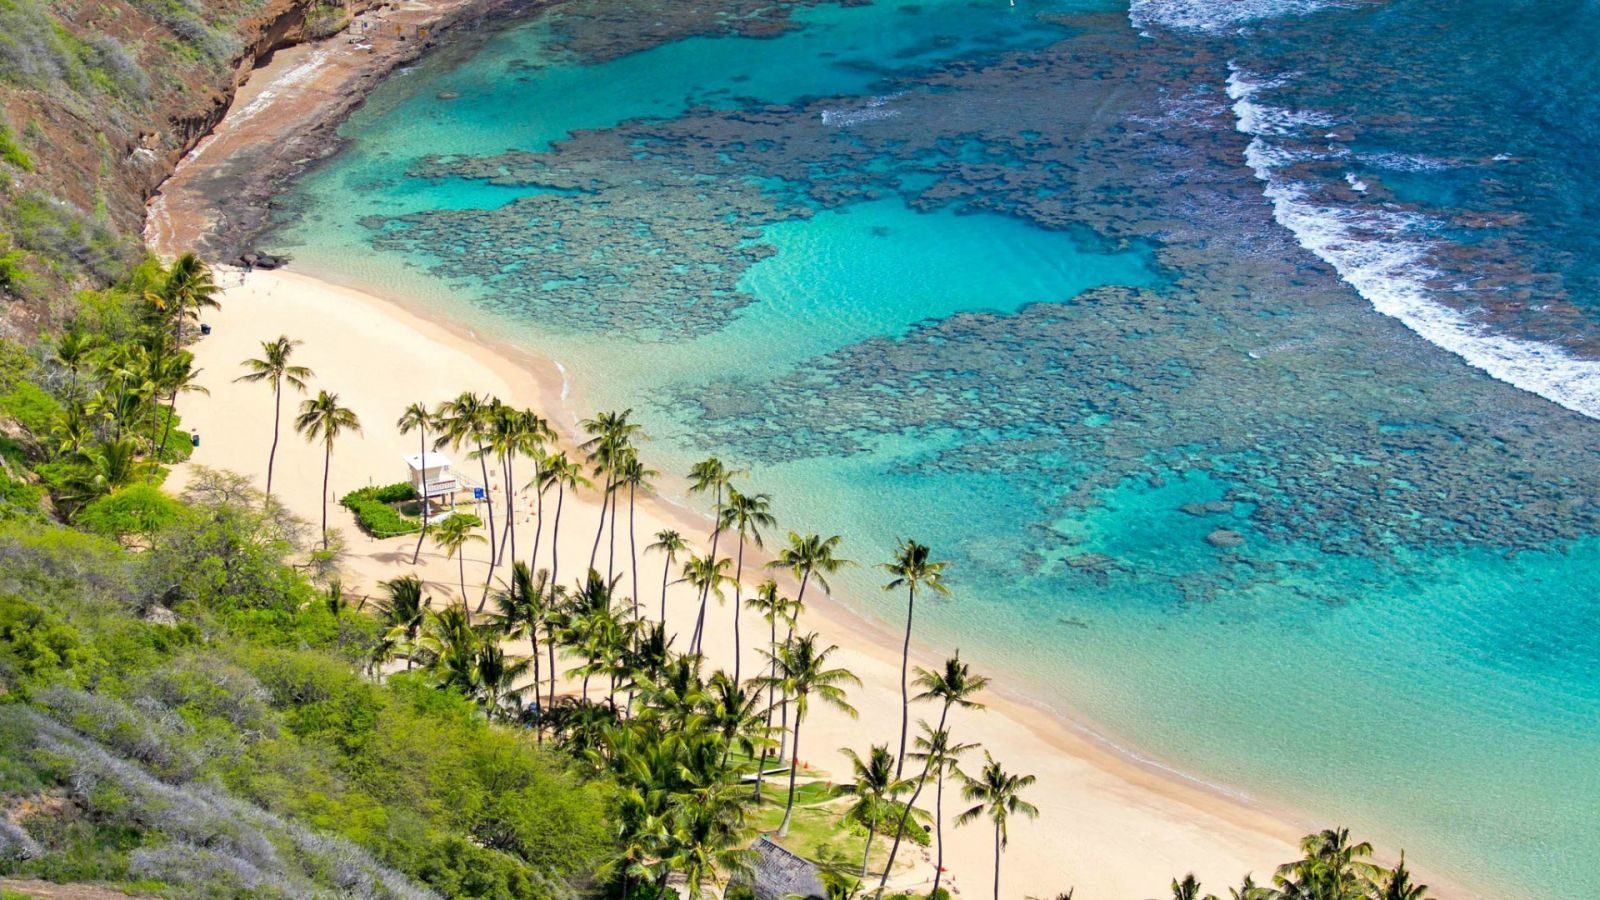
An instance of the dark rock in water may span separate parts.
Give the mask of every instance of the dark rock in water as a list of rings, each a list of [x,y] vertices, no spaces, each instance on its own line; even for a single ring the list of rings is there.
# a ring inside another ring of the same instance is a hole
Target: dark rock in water
[[[264,253],[250,252],[242,255],[239,260],[246,265],[255,268],[269,270],[279,268],[288,263],[287,258]]]
[[[1245,540],[1244,536],[1238,532],[1227,529],[1216,529],[1208,534],[1205,539],[1207,543],[1215,547],[1226,549],[1236,548],[1244,544]]]

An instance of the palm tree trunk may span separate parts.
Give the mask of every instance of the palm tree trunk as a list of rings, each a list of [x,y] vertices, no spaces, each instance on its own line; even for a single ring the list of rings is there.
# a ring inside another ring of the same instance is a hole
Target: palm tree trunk
[[[994,900],[999,900],[1000,896],[1000,872],[1002,847],[1001,830],[998,821],[995,826],[994,893]]]
[[[558,500],[553,524],[552,537],[552,552],[551,559],[552,563],[551,580],[552,591],[559,583],[559,527],[564,497],[564,485],[558,482]]]
[[[458,548],[456,553],[458,560],[458,571],[460,582],[461,597],[464,614],[468,614],[467,597],[465,585],[464,568],[464,548]]]
[[[931,752],[925,764],[923,773],[919,776],[916,787],[898,822],[895,839],[878,888],[880,896],[896,857],[911,813],[922,791],[935,759]],[[936,733],[944,729],[949,706],[947,703],[943,708]]]
[[[900,779],[903,767],[908,733],[909,707],[908,680],[909,646],[911,639],[914,608],[914,586],[908,585],[908,603],[907,622],[904,642],[900,683],[902,698],[902,718],[900,732],[899,755],[896,762],[896,780]]]
[[[936,867],[934,883],[930,896],[937,896],[944,869],[943,864],[943,853],[942,830],[943,821],[942,812],[942,801],[945,767],[941,759],[936,779],[935,828],[936,850]]]
[[[768,705],[765,715],[766,736],[770,738],[776,687],[775,683],[777,646],[776,639],[776,613],[769,620],[770,633],[769,649],[773,656],[769,666],[769,676],[774,680],[769,682],[768,695]],[[764,744],[756,775],[755,792],[755,803],[760,806],[766,758],[769,756],[770,748]]]
[[[607,508],[611,498],[611,485],[610,474],[608,471],[603,492],[599,523],[589,562],[589,568],[594,569],[596,564],[598,549],[605,533],[606,517]]]
[[[691,654],[699,653],[701,643],[709,596],[709,586],[702,590],[700,605],[691,641],[690,650]]]
[[[478,446],[478,452],[485,496],[485,507],[487,512],[490,556],[489,566],[492,573],[497,560],[493,539],[495,530],[494,505],[490,490],[490,483],[486,461],[483,455],[483,446],[480,442]]]
[[[639,602],[640,594],[639,589],[635,521],[635,495],[636,485],[630,481],[629,488],[629,530],[630,570],[633,588],[633,613],[636,620],[639,615]]]
[[[422,517],[422,524],[413,556],[412,565],[416,565],[420,556],[420,551],[427,532],[427,521],[429,509],[429,501],[427,495],[428,487],[426,473],[426,466],[422,465],[422,483],[423,491],[420,500],[420,510]],[[419,465],[425,463],[426,449],[426,428],[419,426]],[[268,489],[270,494],[271,466],[269,458]],[[276,447],[276,425],[275,423],[274,452]]]
[[[505,463],[506,473],[505,477],[507,529],[510,537],[510,557],[513,561],[517,559],[516,544],[514,483],[514,454],[507,454]]]
[[[175,411],[175,402],[178,389],[174,387],[169,397],[166,420],[160,444],[156,455],[158,463],[163,456],[170,432]]]
[[[530,630],[529,634],[534,678],[534,700],[538,702],[539,688],[542,682],[539,653],[538,632],[539,623],[536,621],[530,624]],[[543,744],[543,715],[546,709],[540,708],[540,719],[536,721],[535,729],[538,743]]]
[[[785,690],[781,704],[780,743],[779,755],[780,759],[784,754],[784,749],[788,734],[788,715],[789,698]],[[807,588],[812,570],[808,567],[804,572],[795,601],[796,610],[803,608],[803,598]],[[786,630],[785,645],[792,639],[794,626],[792,622]]]
[[[795,724],[795,734],[788,787],[788,796],[784,816],[780,824],[778,834],[780,838],[787,837],[792,815],[795,797],[798,762],[799,738],[801,720],[798,715]]]
[[[547,709],[553,709],[555,702],[556,681],[557,677],[556,655],[556,641],[552,629],[547,628],[546,639],[546,648],[550,677],[549,682],[550,686]]]
[[[613,506],[608,539],[608,558],[607,579],[608,585],[611,581],[614,573],[615,539],[616,524],[619,517],[618,503],[614,501]],[[613,488],[620,487],[620,483]]]
[[[542,476],[542,465],[535,456],[535,476],[533,483],[536,494],[536,528],[530,560],[530,573],[537,575],[538,570],[537,564],[542,536],[543,508],[543,488],[540,483]]]
[[[742,615],[742,566],[743,552],[745,543],[743,530],[741,530],[737,554],[735,585],[735,605],[733,639],[734,664],[733,683],[736,689],[740,684],[742,649],[741,627]]]
[[[487,598],[491,588],[494,570],[492,561],[486,573],[485,580],[480,600],[475,612],[480,615],[486,606]],[[490,542],[491,556],[493,549],[492,532]]]
[[[325,552],[328,548],[327,507],[329,484],[329,476],[331,468],[331,455],[332,443],[327,442],[325,452],[325,464],[322,495],[322,544]]]
[[[670,573],[670,568],[673,561],[672,555],[669,553],[664,561],[662,578],[660,620],[662,624],[664,634],[667,618],[667,590]]]
[[[859,876],[860,880],[865,881],[868,871],[871,847],[875,833],[875,822],[868,824],[867,828],[868,832],[866,839]],[[888,871],[885,870],[885,877]]]

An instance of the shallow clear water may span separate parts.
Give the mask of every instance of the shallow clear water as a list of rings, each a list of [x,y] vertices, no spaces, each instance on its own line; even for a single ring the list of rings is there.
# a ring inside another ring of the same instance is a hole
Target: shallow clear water
[[[876,563],[907,533],[954,561],[955,601],[925,607],[922,637],[970,655],[1014,685],[1149,760],[1226,789],[1302,812],[1310,823],[1342,822],[1432,870],[1495,894],[1580,897],[1600,890],[1600,630],[1600,486],[1587,375],[1597,262],[1594,17],[1584,4],[1217,2],[982,2],[938,0],[796,9],[789,28],[739,33],[750,11],[678,30],[667,5],[649,41],[579,3],[448,52],[390,80],[347,126],[348,148],[297,185],[274,240],[305,270],[413,295],[560,361],[582,409],[633,406],[647,426],[654,466],[676,472],[710,451],[749,469],[790,527],[846,534],[848,557]],[[898,612],[867,565],[840,579],[844,593],[890,621]]]

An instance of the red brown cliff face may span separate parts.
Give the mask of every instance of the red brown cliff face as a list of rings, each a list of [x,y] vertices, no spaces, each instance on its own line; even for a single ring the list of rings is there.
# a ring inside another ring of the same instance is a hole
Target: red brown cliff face
[[[180,161],[224,116],[238,86],[273,50],[302,40],[376,4],[376,0],[61,0],[48,4],[26,1],[0,13],[0,26],[16,39],[11,47],[0,47],[0,126],[27,157],[27,165],[0,163],[0,239],[28,251],[28,288],[0,297],[5,306],[2,332],[12,334],[32,332],[46,323],[51,297],[102,281],[139,253],[146,201]]]

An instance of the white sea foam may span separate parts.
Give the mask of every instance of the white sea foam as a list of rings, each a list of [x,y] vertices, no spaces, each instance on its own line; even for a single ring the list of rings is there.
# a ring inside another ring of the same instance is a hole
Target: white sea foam
[[[1416,172],[1441,171],[1459,167],[1450,161],[1422,155],[1388,152],[1390,153],[1373,153],[1360,155],[1363,161],[1394,171]]]
[[[832,127],[849,127],[870,121],[886,119],[899,115],[899,110],[887,107],[887,104],[899,98],[902,93],[870,98],[864,106],[845,109],[828,109],[823,111],[820,116],[822,123]]]
[[[1345,179],[1353,191],[1361,193],[1366,193],[1369,189],[1369,185],[1354,173],[1346,173]]]
[[[1134,27],[1146,35],[1153,26],[1168,30],[1217,33],[1238,28],[1250,22],[1306,14],[1329,8],[1347,7],[1354,4],[1332,0],[1132,0],[1129,17]]]
[[[1575,358],[1557,346],[1492,333],[1455,310],[1434,300],[1430,284],[1442,276],[1426,262],[1439,241],[1432,235],[1433,221],[1419,214],[1372,206],[1335,206],[1313,200],[1310,186],[1285,178],[1280,169],[1297,154],[1273,144],[1272,139],[1292,134],[1280,126],[1301,114],[1274,109],[1253,99],[1260,90],[1283,82],[1260,78],[1231,64],[1227,88],[1240,130],[1251,136],[1245,160],[1265,187],[1264,192],[1273,205],[1275,219],[1295,235],[1300,244],[1323,260],[1380,312],[1397,319],[1427,341],[1454,354],[1489,375],[1592,418],[1600,418],[1600,361]]]

